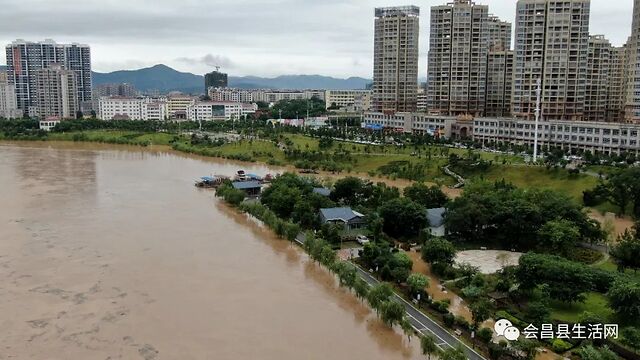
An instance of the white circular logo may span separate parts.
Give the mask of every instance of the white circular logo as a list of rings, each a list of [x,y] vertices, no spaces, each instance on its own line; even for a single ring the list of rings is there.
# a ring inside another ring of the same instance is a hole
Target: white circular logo
[[[506,328],[513,327],[513,325],[509,320],[505,319],[501,319],[496,322],[494,326],[494,330],[498,336],[504,336]]]
[[[511,326],[511,327],[506,328],[504,332],[504,336],[507,340],[512,341],[517,341],[520,336],[520,330],[515,327]]]

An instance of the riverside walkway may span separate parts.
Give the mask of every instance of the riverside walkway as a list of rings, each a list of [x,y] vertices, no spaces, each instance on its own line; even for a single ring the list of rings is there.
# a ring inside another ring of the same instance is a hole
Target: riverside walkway
[[[485,358],[433,320],[409,302],[403,298],[394,291],[393,299],[404,306],[409,320],[416,331],[422,335],[427,336],[432,336],[439,347],[443,350],[449,348],[462,347],[466,355],[468,360],[486,360]],[[380,281],[359,266],[354,264],[360,277],[367,282],[370,286],[380,285]],[[305,240],[304,234],[300,234],[295,240],[299,245],[303,245]]]

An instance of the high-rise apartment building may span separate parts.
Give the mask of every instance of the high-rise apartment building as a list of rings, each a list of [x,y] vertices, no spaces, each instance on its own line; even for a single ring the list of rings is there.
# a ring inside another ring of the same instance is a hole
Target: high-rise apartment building
[[[112,84],[102,84],[95,87],[93,91],[96,98],[112,96],[133,97],[137,96],[137,91],[133,85],[128,83],[114,83]]]
[[[224,88],[228,87],[228,76],[226,73],[222,73],[218,71],[213,71],[213,72],[205,74],[205,95],[210,88]]]
[[[514,76],[512,106],[512,115],[523,118],[533,118],[535,114],[537,81],[541,79],[542,89],[542,118],[550,120],[582,120],[584,115],[588,54],[590,0],[519,0],[517,4],[514,58]]]
[[[17,101],[19,109],[26,111],[35,106],[36,90],[36,74],[38,70],[46,68],[53,64],[57,64],[75,73],[77,81],[76,96],[80,103],[86,110],[90,110],[92,97],[92,80],[90,47],[86,45],[74,44],[58,44],[51,40],[40,42],[29,42],[22,40],[17,40],[6,46],[6,55],[9,79],[9,83],[15,85]]]
[[[628,65],[628,82],[626,90],[625,113],[625,121],[630,122],[640,122],[640,0],[634,0],[633,16],[632,23],[632,32],[628,42]]]
[[[611,47],[611,57],[609,79],[608,84],[607,107],[607,113],[606,115],[607,121],[616,122],[620,122],[624,121],[624,112],[626,97],[626,90],[628,82],[628,46],[624,45],[620,47]]]
[[[418,81],[419,41],[419,21],[420,9],[416,6],[405,6],[401,7],[375,8],[374,58],[373,91],[373,107],[375,111],[396,111],[403,112],[416,110]]]
[[[429,112],[454,115],[470,115],[479,116],[484,114],[486,99],[487,63],[489,51],[502,51],[509,50],[511,34],[511,24],[489,14],[488,5],[480,5],[470,0],[455,0],[447,4],[431,7],[431,19],[430,44],[428,60],[428,76],[429,80],[427,92]]]
[[[611,64],[613,48],[608,40],[602,35],[597,35],[589,37],[588,57],[588,64],[586,80],[586,86],[584,110],[584,120],[589,121],[607,121],[607,114],[609,90],[609,86],[611,74]]]
[[[506,50],[498,51],[489,51],[487,60],[485,106],[484,116],[497,117],[506,117],[510,115],[511,111],[512,81],[513,83],[513,51]]]
[[[16,98],[15,89],[14,85],[8,83],[6,73],[0,71],[0,118],[10,119],[20,117],[24,114],[17,109],[17,103]]]
[[[488,21],[489,43],[489,51],[505,51],[511,49],[512,25],[510,22],[500,20],[497,16],[489,15]]]
[[[75,118],[79,108],[76,71],[66,70],[60,65],[51,64],[47,67],[35,71],[36,85],[36,96],[35,101],[38,111],[38,116],[43,119],[53,118],[62,119],[66,119]]]

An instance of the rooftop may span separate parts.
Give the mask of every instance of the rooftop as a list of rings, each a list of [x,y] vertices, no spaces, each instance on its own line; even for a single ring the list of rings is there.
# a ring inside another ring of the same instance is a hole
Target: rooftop
[[[382,17],[403,16],[414,16],[416,17],[420,15],[420,8],[417,6],[410,5],[412,6],[383,7],[375,8],[375,17]]]
[[[326,197],[330,196],[331,192],[331,190],[326,188],[314,188],[313,191],[313,193],[316,193]]]
[[[235,189],[243,190],[261,188],[262,184],[258,181],[240,181],[236,182],[233,182],[232,185]]]
[[[354,211],[348,207],[343,207],[341,208],[330,208],[320,209],[321,213],[325,219],[330,221],[335,220],[341,220],[347,222],[355,218],[364,217],[364,215],[360,213]]]
[[[431,209],[427,209],[427,218],[431,227],[439,227],[443,225],[444,223],[444,214],[446,210],[445,208],[435,208]]]

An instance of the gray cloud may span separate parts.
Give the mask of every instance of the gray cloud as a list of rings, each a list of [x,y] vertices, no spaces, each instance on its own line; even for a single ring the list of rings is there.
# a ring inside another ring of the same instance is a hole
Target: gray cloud
[[[234,66],[233,62],[227,57],[218,55],[206,54],[205,56],[198,58],[181,57],[176,59],[176,61],[185,63],[191,65],[202,64],[210,67],[214,67],[218,66],[227,69],[232,69]]]
[[[413,2],[401,0],[189,0],[39,0],[0,0],[0,43],[7,43],[18,38],[36,41],[48,38],[61,42],[84,42],[92,46],[94,68],[99,71],[109,71],[134,66],[146,66],[161,62],[187,72],[202,73],[209,72],[215,64],[230,69],[233,75],[260,75],[271,76],[286,73],[317,73],[342,77],[355,76],[371,77],[373,45],[373,8],[379,6],[408,5]],[[630,34],[632,1],[592,0],[591,32],[595,34],[604,34],[616,45],[621,45]],[[429,6],[443,4],[450,0],[421,0],[412,3],[421,6],[421,77],[426,73],[426,57],[429,39]],[[515,16],[515,0],[475,0],[489,5],[491,12],[512,23]]]

